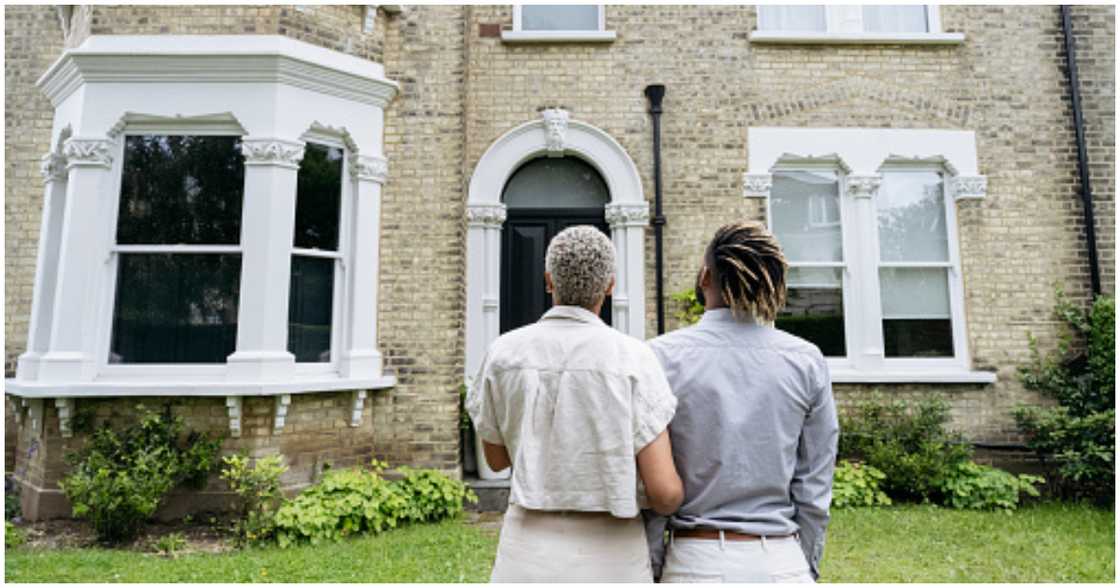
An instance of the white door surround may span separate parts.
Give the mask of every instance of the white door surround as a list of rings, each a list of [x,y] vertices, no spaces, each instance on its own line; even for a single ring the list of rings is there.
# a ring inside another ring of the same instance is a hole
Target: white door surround
[[[499,334],[501,229],[506,218],[506,210],[501,198],[507,180],[525,162],[541,156],[577,156],[598,169],[608,187],[611,199],[605,208],[605,215],[617,253],[615,291],[612,300],[612,321],[614,328],[642,340],[645,333],[644,230],[649,220],[649,208],[644,196],[639,175],[633,161],[619,143],[601,129],[581,121],[571,120],[568,112],[560,109],[543,110],[541,119],[522,124],[507,132],[492,144],[480,159],[471,178],[466,209],[467,226],[466,337],[465,377],[467,382],[476,375],[488,346]]]

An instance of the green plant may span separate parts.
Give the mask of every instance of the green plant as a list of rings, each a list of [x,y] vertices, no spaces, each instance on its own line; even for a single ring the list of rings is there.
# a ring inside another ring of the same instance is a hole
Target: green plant
[[[677,304],[678,308],[676,318],[686,325],[696,324],[704,312],[704,307],[697,299],[696,294],[694,289],[687,289],[670,295],[670,299]]]
[[[5,520],[9,521],[21,516],[22,512],[21,495],[21,488],[10,474],[5,477]]]
[[[461,513],[463,500],[478,500],[464,484],[433,471],[402,468],[404,478],[395,482],[386,481],[381,475],[387,464],[375,460],[369,470],[355,468],[328,471],[321,481],[281,507],[275,517],[275,533],[278,543],[283,547],[299,543],[317,544],[325,540],[333,541],[357,533],[379,533],[405,523],[431,521]]]
[[[880,488],[880,483],[886,477],[883,472],[874,467],[842,459],[837,465],[834,474],[832,498],[832,507],[843,508],[859,506],[886,506],[891,504],[891,499]]]
[[[95,430],[85,448],[66,457],[73,469],[59,484],[72,504],[74,517],[90,519],[99,540],[106,542],[117,542],[132,539],[138,534],[146,520],[155,512],[166,493],[179,483],[205,477],[217,456],[218,443],[207,440],[192,432],[182,441],[183,419],[170,416],[169,410],[160,415],[140,406],[138,421],[118,432],[106,425]]]
[[[1030,447],[1045,461],[1053,461],[1057,466],[1055,484],[1059,493],[1074,497],[1089,496],[1111,500],[1114,493],[1115,449],[1115,307],[1113,298],[1099,295],[1086,310],[1073,305],[1058,288],[1055,312],[1070,328],[1071,333],[1061,334],[1057,350],[1046,356],[1040,353],[1037,340],[1032,336],[1029,341],[1033,361],[1020,369],[1020,376],[1025,386],[1057,401],[1055,407],[1019,406],[1014,414],[1018,426]],[[1077,342],[1084,343],[1074,352]]]
[[[459,410],[460,414],[459,425],[460,430],[467,431],[471,430],[473,425],[469,414],[465,406],[467,390],[466,383],[459,385]]]
[[[24,531],[9,521],[5,521],[5,548],[12,548],[22,546],[26,541],[26,536]]]
[[[1039,493],[1035,486],[1046,482],[1042,477],[1023,474],[1017,476],[999,469],[969,461],[957,464],[941,482],[941,488],[946,505],[954,508],[975,510],[994,509],[1015,510],[1018,506],[1022,495],[1038,497]]]
[[[232,524],[239,543],[252,543],[268,537],[272,531],[273,519],[282,499],[279,478],[288,469],[280,456],[274,455],[258,459],[251,465],[248,457],[244,455],[232,455],[223,457],[224,466],[221,472],[221,477],[238,497],[238,519]]]
[[[185,549],[187,545],[186,537],[181,532],[173,532],[159,538],[155,543],[156,550],[162,555],[173,558],[177,557],[179,553]]]
[[[925,502],[940,498],[940,482],[947,477],[955,466],[971,458],[971,449],[958,434],[947,431],[946,426],[949,419],[949,405],[942,398],[930,397],[909,404],[898,400],[890,401],[875,393],[871,398],[857,402],[851,410],[841,415],[840,458],[861,461],[881,471],[886,476],[881,481],[881,488],[893,499]]]

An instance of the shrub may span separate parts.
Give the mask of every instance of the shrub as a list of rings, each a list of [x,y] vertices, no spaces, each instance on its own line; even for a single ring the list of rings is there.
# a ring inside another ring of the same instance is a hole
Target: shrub
[[[161,554],[167,557],[176,558],[178,554],[186,548],[187,542],[183,534],[179,532],[175,532],[160,537],[155,543],[156,550]]]
[[[692,325],[699,321],[704,312],[704,307],[697,299],[695,289],[688,289],[670,295],[671,300],[677,305],[678,309],[676,314],[676,318],[686,325]]]
[[[249,458],[243,454],[223,457],[224,466],[221,472],[221,477],[238,497],[238,518],[232,525],[239,544],[249,543],[261,540],[269,536],[272,530],[274,517],[282,499],[279,478],[288,468],[283,464],[280,456],[270,456],[259,459],[251,466]]]
[[[1022,494],[1035,497],[1040,495],[1034,485],[1044,483],[1044,478],[1023,474],[1017,476],[1002,470],[969,461],[956,465],[945,479],[941,481],[941,490],[943,494],[945,505],[959,509],[995,509],[1014,510],[1019,504]]]
[[[21,496],[21,490],[20,485],[16,483],[14,479],[10,474],[5,477],[5,492],[4,496],[5,502],[5,520],[10,521],[20,517],[22,513]]]
[[[832,499],[832,507],[843,508],[858,506],[886,506],[891,504],[891,500],[880,488],[880,482],[886,478],[885,474],[876,468],[856,462],[841,460],[837,465],[834,475]]]
[[[461,512],[463,500],[478,500],[463,483],[431,470],[413,470],[403,467],[404,479],[391,483],[380,476],[386,464],[374,460],[371,470],[356,469],[332,470],[325,474],[322,480],[280,508],[274,519],[276,539],[281,547],[308,542],[315,545],[325,540],[334,541],[355,533],[379,533],[405,523],[437,520]]]
[[[24,531],[9,521],[5,521],[5,548],[12,548],[22,546],[26,541],[26,536]]]
[[[886,477],[880,481],[882,488],[893,499],[927,502],[939,498],[941,483],[957,465],[967,461],[971,456],[971,449],[958,434],[948,432],[945,427],[949,419],[948,404],[942,399],[934,397],[923,399],[911,404],[900,401],[887,401],[877,394],[871,398],[858,402],[851,411],[841,415],[840,458],[861,461],[881,471]]]
[[[1088,309],[1080,309],[1068,301],[1060,289],[1057,293],[1056,315],[1069,325],[1072,336],[1068,333],[1061,336],[1057,350],[1044,358],[1039,351],[1036,338],[1030,337],[1031,363],[1020,369],[1020,376],[1025,386],[1057,401],[1058,407],[1020,406],[1014,413],[1020,431],[1025,435],[1027,444],[1044,461],[1053,461],[1057,466],[1055,485],[1059,493],[1072,497],[1090,496],[1112,500],[1114,492],[1115,452],[1115,311],[1113,298],[1099,295]],[[1082,351],[1073,352],[1075,337],[1084,342]]]
[[[181,482],[204,480],[216,459],[220,440],[208,440],[193,432],[188,435],[185,443],[180,441],[183,425],[181,417],[171,418],[169,411],[159,415],[140,406],[138,422],[117,433],[107,425],[97,429],[84,449],[66,457],[74,469],[59,483],[73,506],[73,516],[90,520],[99,539],[106,542],[117,542],[134,538],[140,531],[145,521],[155,512],[166,493]]]

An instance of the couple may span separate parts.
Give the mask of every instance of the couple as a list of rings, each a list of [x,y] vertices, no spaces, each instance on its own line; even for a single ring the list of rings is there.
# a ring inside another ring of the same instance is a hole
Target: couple
[[[597,315],[614,286],[615,251],[609,238],[591,226],[576,226],[559,233],[547,247],[545,280],[555,305],[536,323],[505,334],[492,343],[466,402],[482,441],[486,460],[495,471],[512,466],[511,491],[491,580],[496,582],[577,581],[693,582],[813,582],[822,555],[839,430],[826,361],[815,346],[770,326],[785,301],[787,263],[775,238],[759,223],[743,222],[720,227],[706,249],[695,292],[706,309],[699,323],[645,343],[608,328]]]

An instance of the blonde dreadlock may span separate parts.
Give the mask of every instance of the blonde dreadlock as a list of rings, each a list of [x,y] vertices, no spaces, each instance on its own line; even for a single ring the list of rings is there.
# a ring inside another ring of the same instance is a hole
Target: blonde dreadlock
[[[705,261],[712,274],[713,283],[722,295],[726,304],[737,319],[744,320],[752,316],[763,321],[773,322],[786,301],[786,283],[785,278],[788,265],[777,240],[760,222],[744,221],[725,225],[717,230],[705,253]]]

